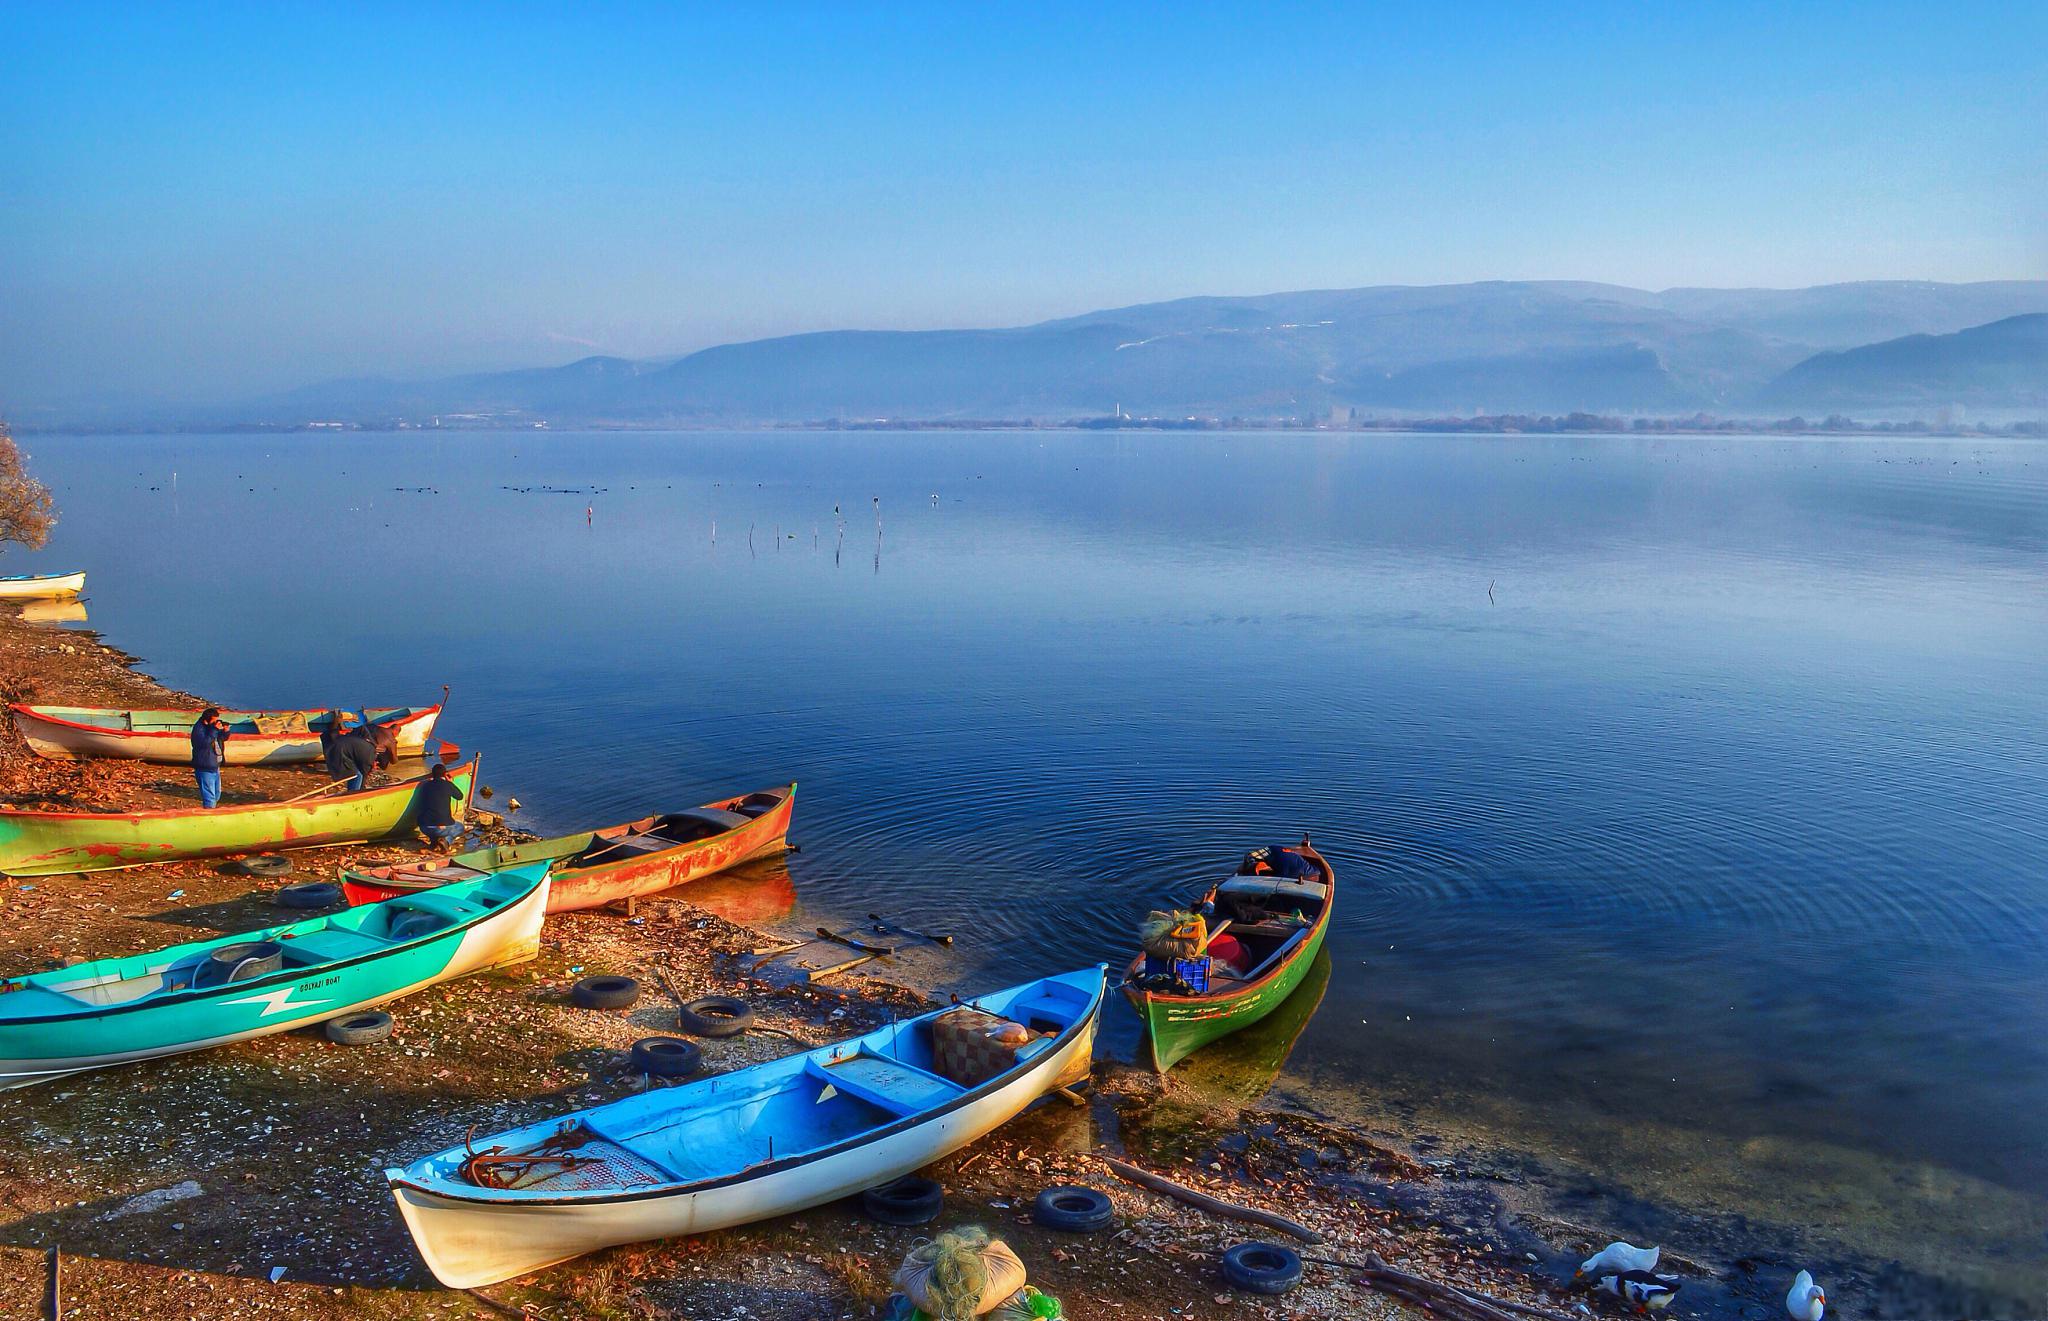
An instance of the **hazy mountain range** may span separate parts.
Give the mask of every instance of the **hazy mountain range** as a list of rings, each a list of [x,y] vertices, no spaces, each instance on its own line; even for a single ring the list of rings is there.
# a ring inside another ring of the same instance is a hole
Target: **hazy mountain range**
[[[563,366],[415,381],[345,379],[184,415],[183,423],[292,425],[320,421],[473,425],[652,425],[857,420],[1068,419],[1124,413],[1162,417],[1315,418],[1343,409],[1366,415],[1589,411],[1621,414],[1842,412],[1863,416],[1925,416],[1960,404],[1975,414],[2048,415],[2048,280],[1979,283],[1869,282],[1793,290],[1639,289],[1580,282],[1499,282],[1194,298],[1108,310],[1011,329],[825,332],[725,345],[662,361],[591,357]]]

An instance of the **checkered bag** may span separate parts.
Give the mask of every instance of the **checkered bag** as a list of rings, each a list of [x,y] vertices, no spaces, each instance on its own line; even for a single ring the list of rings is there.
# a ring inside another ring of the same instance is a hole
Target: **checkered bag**
[[[935,1072],[963,1086],[976,1086],[1008,1070],[1016,1064],[1020,1054],[1030,1043],[1019,1045],[1005,1044],[994,1039],[995,1033],[1003,1028],[1016,1026],[1009,1021],[968,1006],[960,1006],[940,1015],[932,1023]]]

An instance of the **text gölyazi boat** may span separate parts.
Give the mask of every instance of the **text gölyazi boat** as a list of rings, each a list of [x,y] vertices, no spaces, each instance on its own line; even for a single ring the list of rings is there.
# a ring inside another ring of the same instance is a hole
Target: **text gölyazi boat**
[[[537,864],[482,880],[298,923],[188,944],[128,958],[102,960],[0,982],[0,1087],[18,1087],[86,1070],[242,1041],[338,1017],[459,976],[529,959],[537,953],[547,896],[547,865]]]
[[[210,857],[380,839],[412,828],[417,779],[355,792],[283,803],[263,803],[120,813],[95,813],[0,809],[0,874],[15,876],[59,874],[141,866],[187,858]],[[475,779],[476,761],[450,770],[450,776],[467,798]]]
[[[15,703],[8,708],[17,727],[37,755],[56,760],[121,759],[183,765],[191,761],[190,731],[200,715],[200,710],[87,708]],[[229,727],[222,758],[227,765],[273,765],[319,762],[323,756],[319,736],[331,723],[331,709],[263,711],[223,710],[222,717]],[[437,705],[428,707],[368,708],[358,714],[395,734],[397,756],[420,755],[443,709]]]
[[[44,575],[20,575],[0,576],[0,599],[38,599],[80,594],[83,590],[85,578],[83,570],[64,574]]]
[[[514,845],[492,846],[448,857],[345,872],[342,885],[351,903],[365,903],[481,875],[540,859],[554,862],[549,912],[575,911],[665,890],[785,849],[796,785],[721,800],[698,808],[643,819],[595,831]]]
[[[1305,841],[1296,851],[1320,872],[1319,881],[1251,875],[1233,875],[1209,889],[1198,902],[1214,903],[1217,920],[1231,920],[1231,930],[1255,961],[1242,977],[1216,977],[1204,993],[1188,995],[1149,990],[1137,984],[1147,962],[1143,953],[1129,966],[1123,990],[1144,1023],[1154,1068],[1162,1073],[1203,1045],[1258,1021],[1278,1008],[1304,980],[1324,943],[1334,905],[1336,880],[1330,864]]]
[[[684,1085],[665,1088],[455,1147],[386,1174],[402,1215],[427,1266],[448,1287],[467,1288],[499,1281],[608,1246],[713,1230],[802,1210],[884,1183],[960,1149],[1011,1118],[1048,1091],[1086,1073],[1105,988],[1101,966],[1030,982],[901,1022],[847,1041]],[[1044,1034],[1000,1057],[959,1045],[961,1028],[1005,1020]],[[1000,1070],[977,1078],[972,1064]]]

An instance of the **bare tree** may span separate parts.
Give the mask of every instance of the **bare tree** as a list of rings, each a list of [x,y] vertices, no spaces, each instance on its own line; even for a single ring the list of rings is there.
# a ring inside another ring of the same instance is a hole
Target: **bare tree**
[[[43,548],[57,519],[54,505],[49,489],[28,474],[21,454],[5,424],[0,422],[0,543],[14,542],[33,550]]]

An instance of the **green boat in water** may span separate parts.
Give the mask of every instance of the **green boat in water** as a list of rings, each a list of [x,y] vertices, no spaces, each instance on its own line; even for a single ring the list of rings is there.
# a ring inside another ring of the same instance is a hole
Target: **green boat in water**
[[[1329,864],[1305,839],[1297,849],[1261,849],[1248,856],[1240,872],[1213,885],[1194,903],[1191,922],[1172,937],[1186,945],[1181,958],[1142,953],[1130,965],[1122,989],[1145,1025],[1145,1038],[1154,1069],[1163,1072],[1209,1043],[1261,1021],[1285,1003],[1307,977],[1323,946],[1334,907],[1335,875]],[[1293,865],[1298,858],[1306,875],[1292,876],[1250,868]]]
[[[233,855],[380,839],[409,830],[415,821],[415,793],[419,779],[354,792],[292,801],[120,813],[98,813],[0,809],[0,875],[36,876],[133,867],[183,859]],[[475,760],[449,772],[467,804],[477,767]]]
[[[549,890],[549,865],[538,862],[490,876],[282,926],[185,944],[138,956],[101,960],[0,981],[0,1089],[23,1086],[87,1070],[233,1043],[337,1018],[457,977],[535,957]]]

